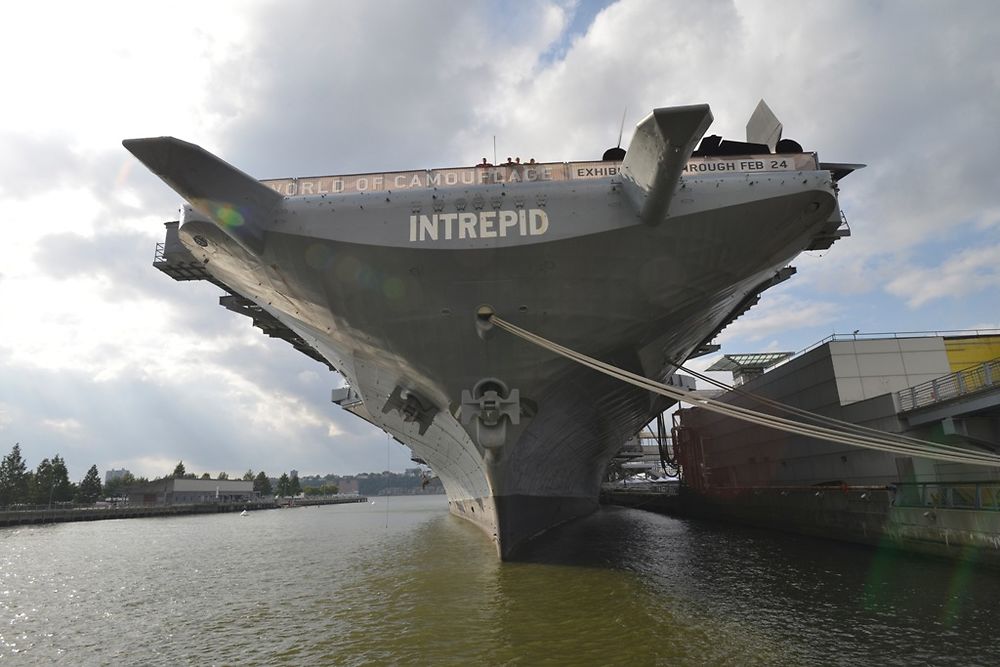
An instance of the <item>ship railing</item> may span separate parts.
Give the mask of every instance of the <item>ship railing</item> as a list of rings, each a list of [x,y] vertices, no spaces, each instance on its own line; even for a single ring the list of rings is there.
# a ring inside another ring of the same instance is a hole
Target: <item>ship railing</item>
[[[1000,481],[986,481],[984,482],[918,482],[897,484],[893,505],[899,507],[910,507],[996,511],[1000,511]]]
[[[166,244],[163,242],[158,242],[155,249],[154,256],[154,265],[160,263],[166,262],[165,253],[165,248]]]
[[[899,411],[906,412],[945,401],[991,389],[1000,386],[1000,357],[971,368],[958,371],[949,375],[934,379],[897,392]]]

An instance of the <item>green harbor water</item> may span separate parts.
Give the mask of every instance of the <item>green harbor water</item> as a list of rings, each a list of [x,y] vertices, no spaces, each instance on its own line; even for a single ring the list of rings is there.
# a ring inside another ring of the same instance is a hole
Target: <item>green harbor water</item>
[[[921,665],[1000,665],[1000,574],[966,565],[908,557],[899,553],[710,523],[678,520],[637,510],[609,508],[554,531],[533,545],[526,562],[499,563],[491,544],[478,528],[448,514],[444,496],[376,499],[375,503],[260,511],[244,517],[232,514],[74,523],[0,530],[0,665]]]

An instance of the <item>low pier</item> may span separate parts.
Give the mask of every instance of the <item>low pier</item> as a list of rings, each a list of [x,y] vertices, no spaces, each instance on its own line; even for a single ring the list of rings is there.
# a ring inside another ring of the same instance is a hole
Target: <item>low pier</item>
[[[680,514],[680,482],[669,482],[667,483],[637,483],[626,485],[605,485],[600,492],[600,503],[627,507],[671,515]]]
[[[125,504],[102,506],[8,509],[0,510],[0,528],[21,525],[136,518],[250,511],[288,507],[300,507],[369,502],[366,496],[329,496],[327,497],[279,498],[263,501],[189,503],[167,504]]]
[[[364,496],[324,496],[320,497],[310,497],[282,498],[277,500],[281,507],[301,507],[342,504],[357,503],[368,503],[368,498]]]
[[[160,505],[126,504],[98,507],[67,507],[20,509],[0,510],[0,527],[80,521],[88,521],[197,514],[251,511],[277,508],[278,504],[274,501],[256,502],[206,503]]]

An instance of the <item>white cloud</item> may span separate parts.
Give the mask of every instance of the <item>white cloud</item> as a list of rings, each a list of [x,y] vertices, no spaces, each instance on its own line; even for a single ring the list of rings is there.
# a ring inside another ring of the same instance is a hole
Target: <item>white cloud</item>
[[[970,294],[985,290],[1000,294],[1000,244],[964,249],[945,259],[938,266],[926,267],[911,266],[902,271],[886,285],[886,291],[905,300],[909,306],[915,308],[934,300],[943,298],[958,299]]]
[[[184,462],[186,472],[193,472],[197,470],[208,470],[208,466],[200,465],[197,460],[189,459],[186,462],[182,459],[175,459],[170,457],[145,455],[120,460],[108,465],[112,467],[129,469],[132,474],[138,477],[145,476],[151,478],[171,474],[179,462]]]
[[[315,371],[309,370],[298,373],[296,377],[302,385],[311,386],[316,386],[321,380],[320,376]]]
[[[50,418],[42,420],[41,425],[45,428],[55,432],[63,437],[71,437],[76,438],[81,436],[84,429],[83,423],[73,418]]]
[[[628,108],[625,145],[635,122],[655,106],[709,102],[717,119],[710,131],[737,139],[758,98],[765,97],[785,123],[785,132],[828,160],[869,162],[870,167],[842,181],[842,199],[855,233],[819,258],[799,258],[794,294],[765,294],[762,303],[724,331],[722,341],[781,349],[790,334],[834,322],[846,307],[811,297],[824,291],[853,297],[859,310],[888,290],[924,318],[913,326],[940,329],[926,305],[997,289],[997,244],[967,249],[930,267],[920,264],[918,248],[953,242],[964,229],[992,230],[1000,224],[994,165],[1000,109],[1000,59],[995,41],[996,10],[990,3],[858,2],[689,3],[636,0],[611,4],[570,45],[562,41],[574,4],[232,2],[102,2],[98,21],[91,5],[65,2],[48,5],[45,21],[28,4],[6,7],[0,35],[6,90],[18,91],[0,112],[0,218],[5,222],[0,254],[0,311],[9,315],[0,331],[0,375],[16,395],[0,386],[0,430],[29,444],[36,460],[62,446],[40,422],[79,423],[80,454],[153,475],[168,473],[182,456],[196,468],[217,472],[241,457],[254,466],[354,470],[384,468],[383,435],[329,404],[329,388],[342,382],[215,306],[216,288],[172,282],[149,267],[153,244],[176,211],[175,197],[120,148],[124,137],[170,134],[191,139],[260,177],[473,163],[491,152],[495,134],[501,153],[548,160],[592,158],[616,141],[622,110]],[[76,412],[53,408],[75,401],[87,407]]]
[[[754,342],[778,334],[787,335],[799,329],[809,329],[828,324],[836,319],[840,307],[833,303],[798,298],[787,294],[773,294],[765,293],[760,303],[730,325],[717,337],[716,342],[724,345],[736,339]],[[772,340],[767,347],[768,350],[778,348],[778,341]]]
[[[257,3],[220,1],[208,3],[185,0],[167,3],[102,2],[100,6],[61,1],[48,5],[44,19],[28,4],[5,7],[3,36],[0,40],[0,60],[11,65],[5,69],[5,86],[18,95],[3,106],[4,127],[14,127],[31,136],[61,136],[76,150],[87,152],[106,150],[124,137],[175,132],[190,133],[199,128],[210,128],[220,120],[205,110],[205,100],[211,98],[211,73],[220,62],[239,57],[248,37],[247,10]]]
[[[6,429],[14,420],[14,414],[17,409],[13,406],[0,402],[0,431]]]

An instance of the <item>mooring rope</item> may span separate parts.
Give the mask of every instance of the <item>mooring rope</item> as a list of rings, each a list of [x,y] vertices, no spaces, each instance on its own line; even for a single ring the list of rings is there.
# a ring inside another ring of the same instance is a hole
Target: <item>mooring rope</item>
[[[674,364],[678,370],[726,391],[732,392],[786,413],[800,416],[820,423],[824,423],[841,429],[845,431],[880,437],[887,437],[892,440],[922,447],[926,441],[896,433],[890,433],[876,429],[826,416],[793,406],[732,386],[686,367],[680,364]],[[939,447],[952,449],[960,453],[970,452],[967,449],[939,443],[932,443]]]
[[[504,320],[494,313],[487,318],[495,326],[542,348],[612,377],[666,397],[730,417],[795,434],[847,445],[904,455],[923,457],[952,462],[1000,467],[1000,457],[948,445],[910,438],[892,438],[883,432],[871,430],[878,435],[870,435],[865,431],[853,430],[849,432],[767,414],[704,397],[695,397],[683,391],[616,367],[555,343]],[[842,429],[846,422],[838,422],[838,428]]]

